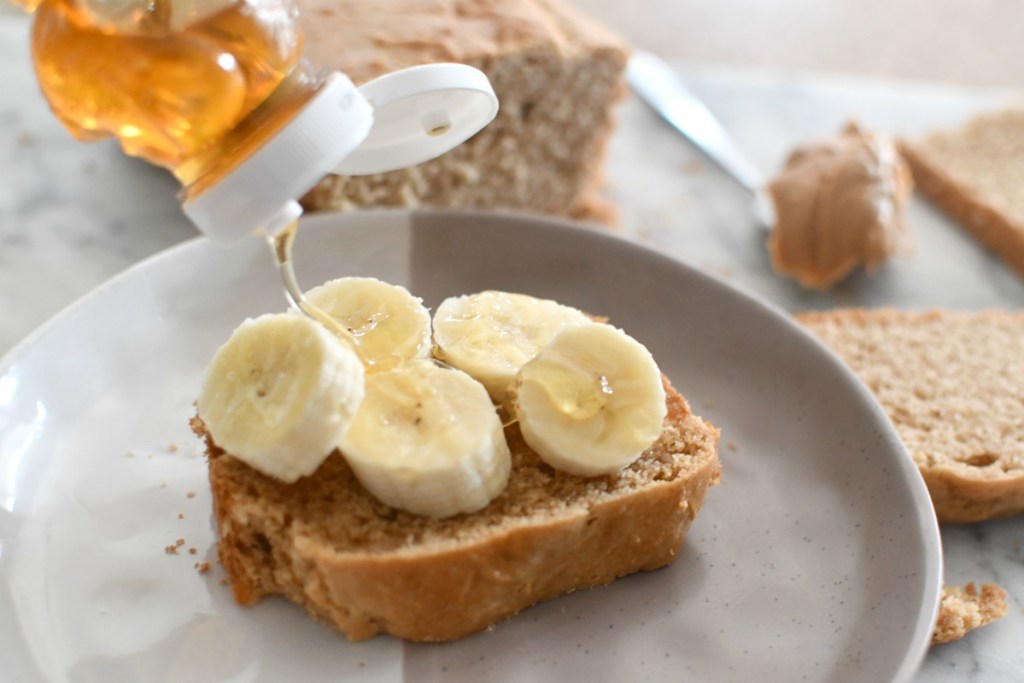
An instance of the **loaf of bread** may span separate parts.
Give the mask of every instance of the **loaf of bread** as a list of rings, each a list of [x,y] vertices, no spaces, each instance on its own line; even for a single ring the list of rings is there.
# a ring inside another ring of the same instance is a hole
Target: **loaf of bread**
[[[939,614],[932,638],[932,644],[939,644],[962,638],[970,631],[986,625],[1004,616],[1008,610],[1006,591],[996,584],[984,584],[978,589],[974,583],[969,583],[964,587],[948,586],[944,587],[939,610]]]
[[[921,471],[940,522],[975,522],[1024,512],[1024,313],[989,311],[974,313],[944,311],[912,312],[854,309],[802,314],[797,318],[849,365],[876,395]]]
[[[237,602],[248,605],[269,594],[281,594],[305,608],[313,617],[344,632],[352,640],[363,640],[383,631],[411,641],[448,641],[476,632],[532,604],[574,590],[596,586],[636,571],[657,569],[672,562],[711,485],[718,482],[720,466],[717,454],[718,430],[692,413],[686,401],[666,382],[668,413],[660,437],[637,461],[617,475],[583,478],[553,470],[526,446],[515,424],[505,428],[514,463],[506,490],[481,511],[438,520],[414,515],[383,505],[363,489],[339,452],[332,454],[315,473],[290,485],[262,474],[217,447],[199,416],[192,419],[193,430],[206,441],[220,559],[228,574]]]
[[[919,141],[901,141],[900,150],[910,166],[916,187],[984,244],[998,254],[1023,277],[1024,275],[1024,109],[1009,110],[978,117],[956,130],[937,132]]]
[[[444,207],[522,210],[606,222],[614,221],[614,210],[599,198],[603,158],[613,127],[614,106],[624,93],[623,75],[628,53],[619,39],[587,17],[557,0],[299,0],[306,41],[306,54],[315,67],[340,69],[358,84],[388,72],[425,63],[458,62],[478,67],[489,76],[502,107],[496,119],[474,138],[440,158],[409,169],[365,177],[329,176],[302,200],[307,210],[341,210],[369,206]]]

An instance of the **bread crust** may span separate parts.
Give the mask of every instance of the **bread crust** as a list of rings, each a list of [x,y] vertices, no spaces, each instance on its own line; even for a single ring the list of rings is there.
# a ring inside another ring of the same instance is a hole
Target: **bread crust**
[[[935,310],[916,312],[887,309],[848,309],[798,314],[796,318],[839,354],[874,392],[905,442],[923,478],[941,523],[969,523],[1024,513],[1024,465],[1021,461],[1020,444],[1014,442],[1012,433],[1007,431],[1007,415],[1002,415],[1001,422],[990,415],[997,406],[1017,405],[1015,425],[1024,421],[1024,404],[1007,393],[1019,387],[1019,374],[1010,373],[1004,383],[987,383],[976,373],[948,362],[942,369],[944,375],[930,378],[932,385],[941,381],[955,383],[964,396],[971,395],[976,402],[984,398],[991,407],[989,414],[966,414],[958,406],[949,404],[950,395],[930,396],[921,389],[929,384],[922,376],[917,386],[903,385],[884,371],[897,363],[912,368],[926,348],[940,348],[957,329],[977,345],[988,328],[1013,330],[1019,346],[1003,350],[1011,356],[1024,348],[1024,314],[992,309],[975,313]],[[957,428],[956,441],[937,435],[921,443],[920,414],[908,410],[909,403],[926,402],[934,413],[933,423],[948,422]],[[912,348],[901,343],[898,329],[933,327],[929,345]],[[1001,430],[1003,439],[990,438],[985,449],[974,453],[963,447],[978,433],[998,434]],[[978,348],[962,343],[955,356],[965,363],[968,356],[979,353]],[[879,333],[870,343],[861,338],[868,328]],[[994,355],[980,359],[983,364],[1000,363]],[[997,375],[1006,368],[992,366],[986,376]]]
[[[220,559],[229,576],[237,603],[251,604],[268,594],[278,593],[303,606],[313,617],[344,632],[352,640],[362,640],[383,632],[412,641],[429,642],[455,640],[485,628],[537,602],[575,590],[597,586],[636,571],[657,569],[672,562],[711,485],[718,482],[720,465],[717,455],[718,430],[692,414],[685,400],[669,386],[669,412],[662,438],[651,450],[669,448],[681,437],[687,438],[689,453],[674,456],[687,460],[675,478],[650,481],[640,487],[586,501],[586,505],[571,505],[563,513],[515,519],[494,529],[481,528],[473,537],[405,544],[399,547],[348,547],[339,539],[329,542],[302,531],[285,505],[268,506],[239,484],[239,467],[249,470],[244,476],[262,486],[287,487],[259,474],[220,450],[212,441],[199,417],[193,418],[193,429],[206,440]],[[535,457],[523,443],[516,426],[506,428],[514,460]],[[332,462],[347,486],[360,488],[336,453]]]

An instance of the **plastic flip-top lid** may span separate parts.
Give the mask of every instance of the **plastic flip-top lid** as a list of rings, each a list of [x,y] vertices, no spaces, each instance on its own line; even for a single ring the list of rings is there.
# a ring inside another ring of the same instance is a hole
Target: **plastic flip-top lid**
[[[498,103],[486,75],[474,68],[459,64],[436,64],[407,69],[378,78],[357,89],[348,78],[339,73],[332,74],[297,115],[266,143],[213,186],[183,201],[183,210],[205,235],[226,243],[256,232],[276,233],[297,217],[297,201],[327,174],[368,175],[408,167],[443,154],[468,139],[491,121],[497,112]]]
[[[286,218],[297,219],[295,200],[299,199],[365,140],[373,125],[373,109],[351,81],[339,72],[330,76],[306,105],[274,136],[218,182],[194,196],[186,195],[182,209],[204,235],[219,241],[231,242],[261,231],[272,235],[287,227]]]
[[[498,113],[498,101],[487,77],[479,70],[463,64],[443,63],[413,67],[382,76],[363,85],[358,89],[374,109],[374,126],[367,139],[335,168],[335,173],[343,175],[369,175],[413,166],[441,155],[466,141],[489,123]]]

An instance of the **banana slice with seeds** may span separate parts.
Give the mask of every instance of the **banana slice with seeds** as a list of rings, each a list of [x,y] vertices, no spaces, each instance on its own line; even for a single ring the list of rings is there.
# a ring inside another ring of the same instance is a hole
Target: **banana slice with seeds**
[[[505,406],[509,391],[519,369],[536,354],[537,350],[566,325],[590,322],[589,318],[579,310],[556,302],[521,294],[496,291],[485,291],[480,293],[446,299],[438,308],[434,316],[435,357],[464,371],[482,383],[496,404]]]
[[[331,316],[351,332],[368,371],[373,372],[389,369],[408,359],[427,357],[431,349],[431,318],[421,299],[414,297],[406,288],[367,277],[347,277],[330,281],[305,293],[307,301]]]
[[[245,320],[216,352],[206,374],[197,403],[197,409],[215,443],[226,451],[264,473],[288,483],[312,473],[333,450],[350,425],[364,392],[364,368],[357,355],[321,325],[304,316],[282,313]]]
[[[411,360],[390,370],[367,376],[365,398],[341,444],[342,452],[362,485],[384,503],[413,513],[440,518],[475,511],[485,506],[505,489],[511,466],[510,453],[500,421],[483,386],[461,370],[441,368],[431,360]]]
[[[631,463],[659,437],[667,411],[666,397],[659,369],[644,346],[618,329],[601,323],[568,326],[554,336],[518,373],[515,403],[520,426],[525,441],[545,462],[563,471],[584,476],[616,473]]]

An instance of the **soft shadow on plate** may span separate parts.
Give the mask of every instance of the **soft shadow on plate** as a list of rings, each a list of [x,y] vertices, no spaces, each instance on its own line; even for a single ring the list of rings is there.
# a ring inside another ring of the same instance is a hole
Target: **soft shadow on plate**
[[[352,645],[278,598],[244,610],[233,604],[219,567],[200,575],[193,563],[215,560],[204,461],[186,426],[206,361],[244,316],[284,309],[284,299],[264,243],[254,239],[229,251],[200,240],[169,250],[129,270],[66,311],[6,356],[0,365],[0,655],[23,680],[281,680],[301,671],[304,680],[533,680],[569,679],[885,681],[907,679],[925,654],[937,603],[941,569],[938,532],[925,489],[897,437],[869,394],[840,363],[783,315],[678,262],[603,232],[537,218],[496,214],[385,212],[305,218],[294,249],[299,280],[307,288],[341,275],[371,275],[407,286],[434,307],[446,296],[495,287],[549,297],[604,316],[644,342],[696,411],[722,428],[723,483],[712,489],[674,566],[545,603],[473,637],[446,646],[404,645],[387,637]],[[176,554],[163,549],[180,537],[186,542]]]

